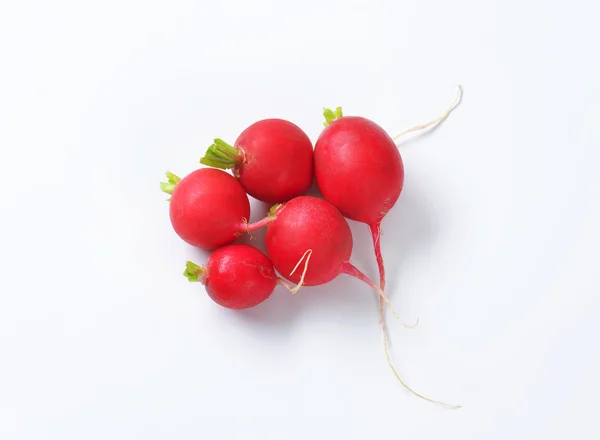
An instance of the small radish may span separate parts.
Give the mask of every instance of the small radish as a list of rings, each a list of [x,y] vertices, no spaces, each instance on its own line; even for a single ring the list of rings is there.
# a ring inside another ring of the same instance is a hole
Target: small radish
[[[380,277],[380,289],[385,290],[385,271],[380,244],[382,220],[399,198],[404,184],[404,165],[394,140],[405,134],[432,126],[444,120],[460,101],[462,90],[459,85],[457,97],[451,107],[441,116],[425,124],[409,129],[392,138],[376,123],[366,118],[354,116],[344,116],[340,106],[334,111],[326,108],[323,114],[325,118],[325,128],[317,140],[314,153],[316,182],[325,199],[334,205],[345,217],[368,224],[371,233]],[[380,307],[381,323],[384,334],[384,345],[390,366],[397,377],[404,386],[414,393],[400,378],[389,358],[383,309],[383,298],[380,298]]]
[[[327,201],[312,196],[300,196],[272,209],[268,223],[266,238],[267,251],[277,271],[284,277],[300,286],[314,286],[328,283],[342,273],[357,278],[376,290],[383,299],[390,305],[384,292],[372,281],[350,262],[353,243],[351,231],[347,221],[337,209]],[[297,270],[302,263],[304,270]]]
[[[231,169],[249,195],[261,201],[272,204],[284,202],[305,193],[311,186],[313,181],[313,148],[310,139],[299,127],[288,121],[280,119],[265,119],[254,123],[243,131],[232,146],[221,139],[215,139],[200,162],[205,165],[222,169]]]
[[[232,242],[244,232],[249,232],[264,225],[260,223],[254,224],[247,224],[250,213],[250,206],[248,198],[243,188],[237,180],[226,172],[217,169],[203,168],[194,171],[182,179],[170,172],[166,173],[168,182],[161,182],[161,189],[165,192],[172,195],[170,199],[170,219],[175,232],[185,241],[190,244],[205,249],[213,249]]]
[[[269,298],[277,285],[281,285],[294,292],[290,285],[276,275],[271,261],[263,252],[249,245],[241,244],[232,244],[218,249],[211,254],[205,266],[200,266],[190,261],[186,262],[186,268],[183,274],[189,281],[203,283],[209,296],[218,304],[224,307],[232,309],[245,309],[255,306]]]

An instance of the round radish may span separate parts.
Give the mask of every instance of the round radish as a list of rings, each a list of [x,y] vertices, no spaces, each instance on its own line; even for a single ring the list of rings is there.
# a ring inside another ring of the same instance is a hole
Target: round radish
[[[341,274],[346,274],[359,279],[375,289],[387,301],[385,294],[382,290],[350,262],[353,243],[351,231],[347,221],[333,205],[326,201],[315,197],[301,196],[275,208],[269,221],[266,237],[267,251],[276,269],[282,276],[299,285],[313,286],[327,283]]]
[[[257,199],[271,204],[284,202],[305,193],[311,186],[313,179],[313,148],[310,139],[299,127],[288,121],[280,119],[265,119],[252,124],[242,132],[232,146],[220,139],[215,139],[200,162],[206,165],[222,169],[231,169],[249,195]]]
[[[369,226],[373,242],[380,275],[380,288],[385,289],[385,270],[380,248],[381,224],[383,219],[399,198],[404,182],[404,165],[394,140],[408,133],[430,127],[444,120],[460,101],[462,89],[459,85],[456,99],[443,115],[427,123],[409,129],[391,138],[377,123],[363,117],[351,116],[344,117],[341,107],[324,110],[325,126],[315,145],[314,157],[316,182],[324,197],[350,219],[365,223]]]
[[[324,110],[325,128],[316,142],[314,154],[316,182],[325,199],[332,203],[345,217],[368,224],[372,238],[380,277],[380,289],[385,290],[385,270],[380,244],[382,220],[399,199],[404,183],[404,164],[394,141],[402,135],[429,127],[438,123],[445,119],[460,101],[462,90],[459,85],[457,97],[449,109],[441,116],[427,123],[407,130],[392,138],[376,123],[366,118],[354,116],[344,116],[340,107],[333,111],[329,109]],[[424,399],[447,406],[455,407],[423,396],[415,392],[403,382],[390,360],[388,350],[382,297],[380,301],[380,314],[381,324],[384,335],[384,348],[389,365],[400,382],[413,393]]]
[[[324,284],[332,280],[342,272],[344,264],[348,262],[351,255],[353,243],[350,227],[347,222],[336,208],[325,200],[307,196],[303,196],[293,199],[275,210],[275,220],[268,227],[266,235],[266,245],[267,251],[277,270],[283,276],[296,284],[300,282],[302,271],[296,271],[290,275],[307,250],[312,250],[303,285],[312,286]]]
[[[197,281],[203,283],[209,296],[218,304],[224,307],[232,309],[245,309],[255,306],[269,298],[275,288],[279,284],[291,290],[290,286],[278,277],[275,272],[271,260],[261,251],[249,245],[241,244],[232,244],[218,249],[211,254],[205,266],[200,266],[188,260],[184,274],[190,281]]]
[[[204,168],[194,171],[182,179],[170,172],[166,173],[168,182],[161,182],[161,189],[171,195],[170,202],[170,219],[175,232],[185,241],[190,244],[205,249],[213,249],[232,242],[244,232],[253,230],[262,226],[262,223],[252,224],[247,223],[250,213],[250,206],[248,198],[244,189],[236,179],[224,171],[210,168]]]
[[[376,123],[365,118],[349,116],[334,120],[323,130],[317,141],[315,148],[315,172],[318,186],[326,200],[333,204],[346,217],[369,225],[376,248],[376,254],[381,255],[379,244],[380,223],[399,198],[404,183],[404,169],[402,159],[392,138]],[[380,274],[381,288],[385,287],[384,276]],[[383,274],[383,263],[379,267]]]

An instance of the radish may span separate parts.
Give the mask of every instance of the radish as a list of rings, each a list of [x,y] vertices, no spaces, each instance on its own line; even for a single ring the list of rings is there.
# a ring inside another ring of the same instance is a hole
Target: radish
[[[405,134],[430,127],[444,120],[459,103],[462,91],[459,85],[457,96],[450,108],[441,116],[425,124],[407,130],[392,138],[376,123],[366,118],[354,116],[344,116],[341,107],[324,110],[325,126],[316,143],[314,153],[316,182],[325,199],[331,203],[345,216],[353,220],[365,223],[369,226],[380,276],[380,289],[385,290],[385,271],[380,244],[382,220],[399,198],[404,184],[404,165],[394,140]],[[384,335],[384,348],[391,368],[402,384],[412,392],[427,400],[431,400],[412,391],[402,380],[391,363],[388,351],[382,298],[380,298],[381,325]]]
[[[209,296],[218,304],[224,307],[232,309],[245,309],[255,306],[269,298],[277,285],[282,285],[292,292],[296,292],[289,284],[276,275],[271,261],[263,252],[249,245],[243,244],[232,244],[218,249],[211,254],[205,266],[200,266],[190,261],[186,263],[184,274],[189,281],[203,283]]]
[[[457,97],[451,107],[440,117],[423,125],[409,129],[392,138],[376,123],[366,118],[354,116],[343,116],[341,106],[334,110],[324,109],[325,128],[317,140],[314,153],[315,167],[315,174],[318,186],[325,199],[334,205],[347,218],[367,224],[370,228],[380,273],[380,288],[385,289],[385,272],[380,247],[381,223],[383,219],[399,198],[404,182],[404,169],[403,162],[394,140],[407,133],[429,127],[444,120],[460,101],[461,89],[459,85]]]
[[[243,131],[232,146],[221,139],[214,139],[214,143],[209,147],[204,157],[200,160],[202,164],[222,169],[231,169],[249,195],[261,201],[272,204],[284,202],[305,193],[313,183],[313,148],[310,139],[299,127],[288,121],[280,119],[265,119],[254,123]]]
[[[204,168],[194,171],[182,179],[172,173],[167,172],[167,182],[161,182],[161,189],[165,192],[172,195],[170,199],[170,219],[175,232],[185,241],[190,244],[207,250],[216,248],[232,242],[244,232],[249,232],[261,227],[264,223],[248,224],[247,220],[250,215],[250,204],[244,189],[236,179],[227,173],[218,169]]]
[[[393,310],[385,294],[377,285],[358,269],[350,263],[353,241],[350,228],[345,218],[332,204],[319,198],[308,196],[299,196],[282,205],[275,206],[267,220],[266,247],[274,266],[283,277],[297,284],[296,290],[304,285],[313,286],[324,284],[331,281],[339,275],[344,274],[357,278],[376,290]],[[303,271],[297,270],[303,263]]]

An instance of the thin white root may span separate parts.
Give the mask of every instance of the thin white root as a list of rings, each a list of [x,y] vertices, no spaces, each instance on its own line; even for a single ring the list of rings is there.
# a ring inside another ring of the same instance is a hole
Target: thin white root
[[[293,289],[294,289],[288,282],[283,279],[279,277],[277,279],[277,284],[285,288],[289,291],[293,293]]]
[[[405,328],[409,329],[413,329],[418,326],[419,322],[419,318],[417,318],[414,324],[410,325],[411,324],[408,324],[402,320],[400,320],[400,322]]]
[[[388,298],[384,291],[380,288],[376,286],[375,286],[377,289],[381,298],[384,300],[392,312],[394,316],[404,327],[408,329],[412,329],[416,327],[419,322],[418,317],[415,323],[411,325],[402,320],[397,313]]]
[[[308,268],[308,264],[313,251],[309,248],[302,256],[292,271],[291,270],[290,277],[295,272],[300,265],[302,261],[306,258],[306,260],[304,264],[304,268],[300,279],[298,284],[293,288],[289,290],[293,294],[300,290],[304,283],[304,279]]]
[[[416,396],[427,401],[449,408],[453,409],[457,409],[461,407],[460,405],[449,404],[429,398],[418,393],[411,388],[404,382],[395,368],[393,364],[389,353],[386,334],[385,325],[384,321],[382,320],[383,339],[384,349],[388,364],[399,382],[401,383],[403,387]],[[383,319],[383,313],[382,316]]]
[[[462,89],[461,85],[457,85],[457,93],[455,98],[451,106],[439,117],[424,124],[410,128],[392,137],[394,141],[403,136],[409,133],[416,131],[422,130],[439,123],[446,119],[449,115],[456,107],[460,103],[462,96]]]

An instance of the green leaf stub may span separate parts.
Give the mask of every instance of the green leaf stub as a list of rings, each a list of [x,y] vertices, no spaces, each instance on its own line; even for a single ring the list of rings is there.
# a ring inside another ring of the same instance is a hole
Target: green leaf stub
[[[200,266],[190,261],[187,261],[185,269],[183,275],[187,278],[189,282],[203,282],[205,276],[204,269]]]
[[[325,119],[324,126],[326,126],[330,125],[333,121],[341,119],[343,115],[342,107],[336,107],[335,111],[329,108],[324,108],[323,111],[323,115]]]
[[[201,164],[221,169],[229,169],[240,165],[243,160],[242,154],[234,147],[222,140],[223,139],[216,138],[211,146],[207,150],[206,155],[199,160]]]
[[[171,195],[173,192],[176,186],[181,180],[178,176],[168,171],[165,174],[167,178],[167,182],[160,182],[160,187],[162,191],[166,193]]]

